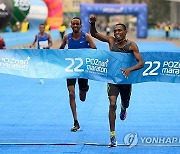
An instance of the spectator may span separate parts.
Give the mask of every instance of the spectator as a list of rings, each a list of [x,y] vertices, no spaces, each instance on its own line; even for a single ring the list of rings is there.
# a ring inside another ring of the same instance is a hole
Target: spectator
[[[50,26],[46,21],[45,24],[45,33],[50,34],[50,30],[51,30]]]
[[[50,49],[51,46],[52,48],[52,39],[49,33],[48,35],[45,31],[45,24],[40,24],[39,27],[39,33],[35,35],[35,38],[33,42],[30,46],[31,49],[35,44],[37,41],[37,48],[40,49]],[[44,79],[42,78],[41,77],[39,83],[42,84],[44,84]]]
[[[169,37],[169,32],[170,28],[169,25],[167,25],[164,27],[166,38],[167,40]]]
[[[13,28],[13,32],[17,32],[21,30],[21,25],[19,21],[17,21],[14,26]]]
[[[66,28],[65,24],[63,24],[59,27],[59,31],[60,33],[61,39],[63,39],[66,29]]]
[[[29,22],[27,18],[25,18],[21,25],[21,32],[27,32],[29,29]]]
[[[6,26],[4,31],[7,32],[12,32],[11,23],[8,23],[7,26]]]

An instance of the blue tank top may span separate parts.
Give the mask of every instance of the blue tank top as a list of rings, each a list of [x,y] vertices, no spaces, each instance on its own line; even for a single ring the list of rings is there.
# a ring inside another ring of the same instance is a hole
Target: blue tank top
[[[43,38],[40,34],[39,32],[38,34],[37,40],[38,44],[38,49],[43,49],[43,47],[47,47],[49,44],[49,40],[47,32],[46,34],[45,32]]]
[[[72,37],[72,33],[69,33],[68,36],[68,49],[73,49],[86,48],[90,48],[90,46],[87,42],[86,40],[85,33],[81,32],[81,35],[79,39],[78,40],[74,40]]]

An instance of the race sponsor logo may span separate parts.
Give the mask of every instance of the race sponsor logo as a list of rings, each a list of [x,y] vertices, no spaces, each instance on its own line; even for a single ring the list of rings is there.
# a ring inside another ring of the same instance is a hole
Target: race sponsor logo
[[[24,60],[22,59],[8,58],[4,57],[0,57],[0,67],[9,68],[9,69],[22,70],[28,70],[29,66],[30,57],[28,57]]]
[[[109,60],[107,59],[104,61],[102,61],[96,58],[97,59],[91,58],[86,58],[86,68],[89,73],[99,73],[97,74],[107,75],[108,69],[107,70]]]
[[[123,7],[117,8],[105,8],[107,7],[103,8],[102,12],[107,13],[121,13],[125,10],[124,9]]]

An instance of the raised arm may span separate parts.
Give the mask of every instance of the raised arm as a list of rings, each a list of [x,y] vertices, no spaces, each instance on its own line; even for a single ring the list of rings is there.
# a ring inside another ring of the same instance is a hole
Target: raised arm
[[[105,35],[98,32],[97,31],[95,25],[96,20],[96,16],[92,15],[90,17],[90,31],[91,35],[99,40],[104,42],[108,42],[109,44],[109,41],[110,37]]]
[[[67,33],[66,35],[64,35],[63,39],[62,39],[60,47],[59,46],[60,49],[64,49],[67,43],[68,35]]]

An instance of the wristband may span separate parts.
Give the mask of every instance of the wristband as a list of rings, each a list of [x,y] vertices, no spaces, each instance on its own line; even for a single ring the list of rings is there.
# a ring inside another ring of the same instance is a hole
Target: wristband
[[[95,22],[88,22],[93,26],[95,26]]]

